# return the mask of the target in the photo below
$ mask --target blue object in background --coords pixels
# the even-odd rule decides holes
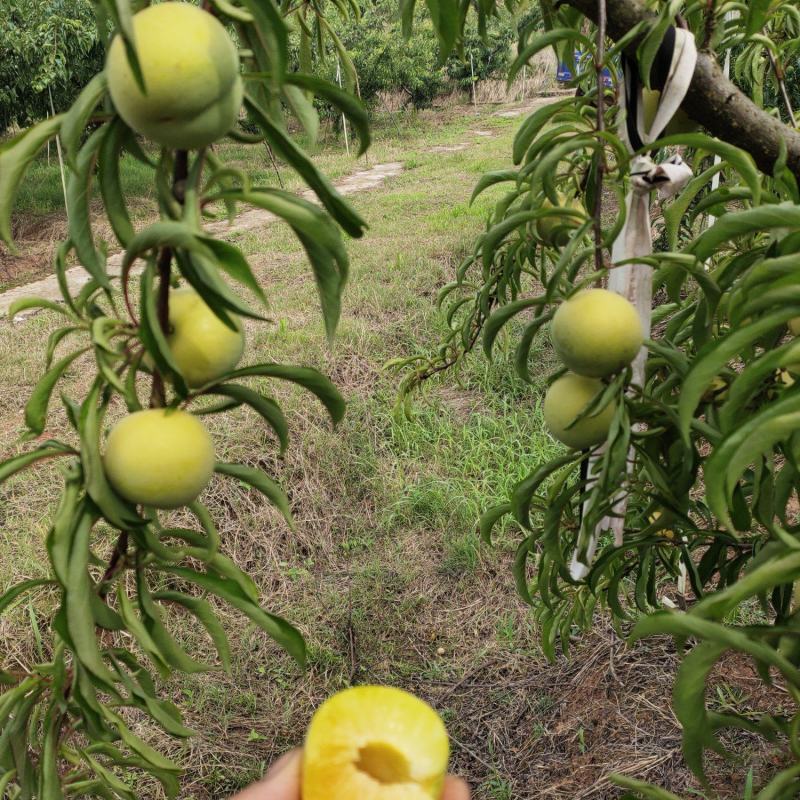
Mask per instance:
[[[574,72],[578,72],[581,61],[584,59],[584,54],[580,51],[576,50],[574,53],[574,61],[572,66],[562,62],[558,64],[557,69],[556,81],[565,83],[571,81],[574,77]],[[610,88],[614,86],[615,82],[610,70],[607,66],[602,72],[603,81],[605,86]]]

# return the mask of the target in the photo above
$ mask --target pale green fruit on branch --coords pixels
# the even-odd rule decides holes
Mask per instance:
[[[550,215],[537,218],[535,226],[538,237],[546,244],[552,247],[563,247],[568,243],[573,231],[582,223],[579,217],[564,214],[560,216],[556,215]],[[566,199],[563,194],[558,194],[559,206],[555,206],[549,199],[545,199],[541,206],[542,210],[551,210],[559,207],[568,208],[579,212],[585,216],[585,210],[581,201],[577,198]]]
[[[660,136],[666,136],[686,133],[690,133],[698,131],[700,127],[698,123],[691,119],[682,108],[679,108],[666,127]],[[643,97],[645,129],[649,130],[655,118],[661,95],[660,91],[652,89],[644,89],[643,90]]]
[[[166,147],[188,149],[204,147],[225,135],[235,124],[242,103],[243,89],[236,47],[223,26],[214,16],[189,3],[168,2],[148,7],[134,16],[133,26],[137,52],[145,83],[146,93],[142,92],[129,65],[124,43],[118,34],[112,42],[108,54],[106,68],[109,90],[115,107],[125,122],[137,132]]]
[[[449,759],[449,744],[446,729],[438,714],[426,703],[403,690],[381,686],[359,686],[342,691],[329,699],[315,712],[306,736],[303,759],[302,800],[440,800]]]
[[[606,440],[610,426],[616,412],[616,403],[610,403],[594,416],[587,416],[573,425],[570,425],[604,389],[605,385],[599,380],[578,375],[571,373],[567,373],[555,381],[549,388],[545,396],[543,407],[544,419],[553,436],[569,447],[580,450],[595,446]]]
[[[167,339],[173,358],[189,387],[195,388],[211,383],[236,367],[243,353],[244,339],[241,323],[235,315],[228,314],[238,327],[235,331],[229,328],[212,310],[192,288],[183,288],[170,291],[169,308],[170,332]]]
[[[621,370],[631,363],[641,348],[644,338],[642,324],[636,309],[625,297],[604,289],[589,289],[578,293],[560,305],[554,317],[551,327],[552,342],[557,354],[567,368],[578,374],[593,377],[605,377]]]
[[[215,461],[214,447],[208,431],[196,417],[184,411],[173,409],[149,409],[134,413],[124,418],[113,427],[108,437],[103,461],[107,478],[119,494],[132,503],[159,508],[176,508],[193,502],[207,485],[213,473]]]
[[[789,329],[792,335],[796,336],[800,335],[800,317],[796,317],[791,319],[788,323]]]

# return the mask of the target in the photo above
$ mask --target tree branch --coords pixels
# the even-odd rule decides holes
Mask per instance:
[[[800,134],[771,116],[752,101],[726,77],[712,52],[700,50],[693,78],[682,107],[690,117],[702,125],[715,136],[750,153],[758,166],[765,173],[772,174],[774,164],[779,156],[781,141],[786,143],[789,170],[800,180]],[[619,39],[641,21],[654,17],[639,0],[607,0],[608,34],[612,39]],[[577,9],[590,19],[597,21],[597,0],[564,0],[565,4]],[[635,56],[638,39],[627,46],[626,51]]]

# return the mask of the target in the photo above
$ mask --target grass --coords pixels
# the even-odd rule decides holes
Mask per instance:
[[[501,528],[492,548],[478,541],[475,523],[480,512],[502,499],[521,476],[558,449],[541,424],[541,391],[552,357],[544,341],[537,344],[538,381],[531,387],[519,383],[501,349],[492,365],[477,355],[467,360],[456,384],[454,375],[426,388],[410,421],[392,416],[396,378],[381,369],[388,358],[430,350],[443,330],[432,300],[478,232],[496,195],[486,191],[472,207],[468,201],[477,176],[485,170],[506,167],[517,120],[492,116],[491,110],[460,108],[455,113],[392,117],[379,124],[370,162],[403,161],[405,171],[381,187],[351,198],[372,226],[366,238],[350,242],[352,273],[337,341],[328,348],[320,319],[315,288],[301,250],[289,231],[274,225],[235,237],[267,289],[276,325],[247,327],[249,358],[311,364],[330,374],[349,400],[348,414],[338,430],[331,431],[319,406],[305,394],[280,388],[294,434],[289,454],[281,461],[271,438],[249,412],[240,410],[212,422],[219,458],[266,463],[289,490],[297,525],[292,532],[261,498],[235,482],[214,482],[205,496],[220,529],[225,551],[256,579],[267,607],[298,624],[309,644],[310,667],[302,674],[272,642],[228,608],[218,608],[235,648],[232,673],[172,678],[163,688],[199,735],[188,743],[168,739],[142,721],[138,731],[186,765],[181,800],[223,797],[256,778],[280,752],[299,743],[314,707],[328,694],[355,681],[402,685],[435,703],[453,734],[453,768],[470,779],[477,799],[616,797],[603,776],[625,766],[678,792],[692,783],[678,757],[680,733],[667,707],[676,655],[670,643],[658,642],[654,650],[624,651],[603,623],[577,646],[573,660],[547,664],[539,654],[529,613],[514,593],[510,569],[520,532]],[[0,586],[47,571],[43,543],[60,484],[57,471],[44,466],[0,488]],[[46,337],[58,322],[45,312],[20,325],[0,324],[0,449],[13,453],[22,422],[20,411],[42,365]],[[27,663],[42,645],[31,628],[31,610],[23,606],[0,619],[8,659]],[[56,209],[55,176],[39,163],[33,174],[40,184],[20,198],[27,215]],[[314,157],[334,179],[365,165],[328,141]],[[212,650],[202,631],[183,626],[175,633],[200,659]],[[65,388],[76,397],[86,392],[91,366],[83,359],[72,368]],[[35,620],[46,643],[52,597],[37,601]],[[433,153],[431,148],[467,142],[467,149]],[[159,796],[150,784],[137,787],[142,798]],[[50,429],[60,431],[65,420],[54,412]],[[125,173],[131,188],[139,179],[135,170]]]

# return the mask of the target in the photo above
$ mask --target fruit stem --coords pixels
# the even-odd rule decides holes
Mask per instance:
[[[157,301],[157,316],[160,327],[166,337],[170,332],[169,321],[169,295],[171,274],[172,252],[171,247],[164,247],[160,250],[157,262],[157,267],[159,278]],[[173,171],[173,195],[178,202],[183,204],[188,173],[188,150],[176,150]],[[150,407],[164,407],[166,403],[166,395],[163,377],[157,367],[153,368],[153,381],[150,402]]]
[[[104,574],[98,583],[98,595],[104,599],[108,593],[110,586],[110,582],[124,564],[128,548],[128,544],[129,536],[128,531],[122,530],[120,533]]]

